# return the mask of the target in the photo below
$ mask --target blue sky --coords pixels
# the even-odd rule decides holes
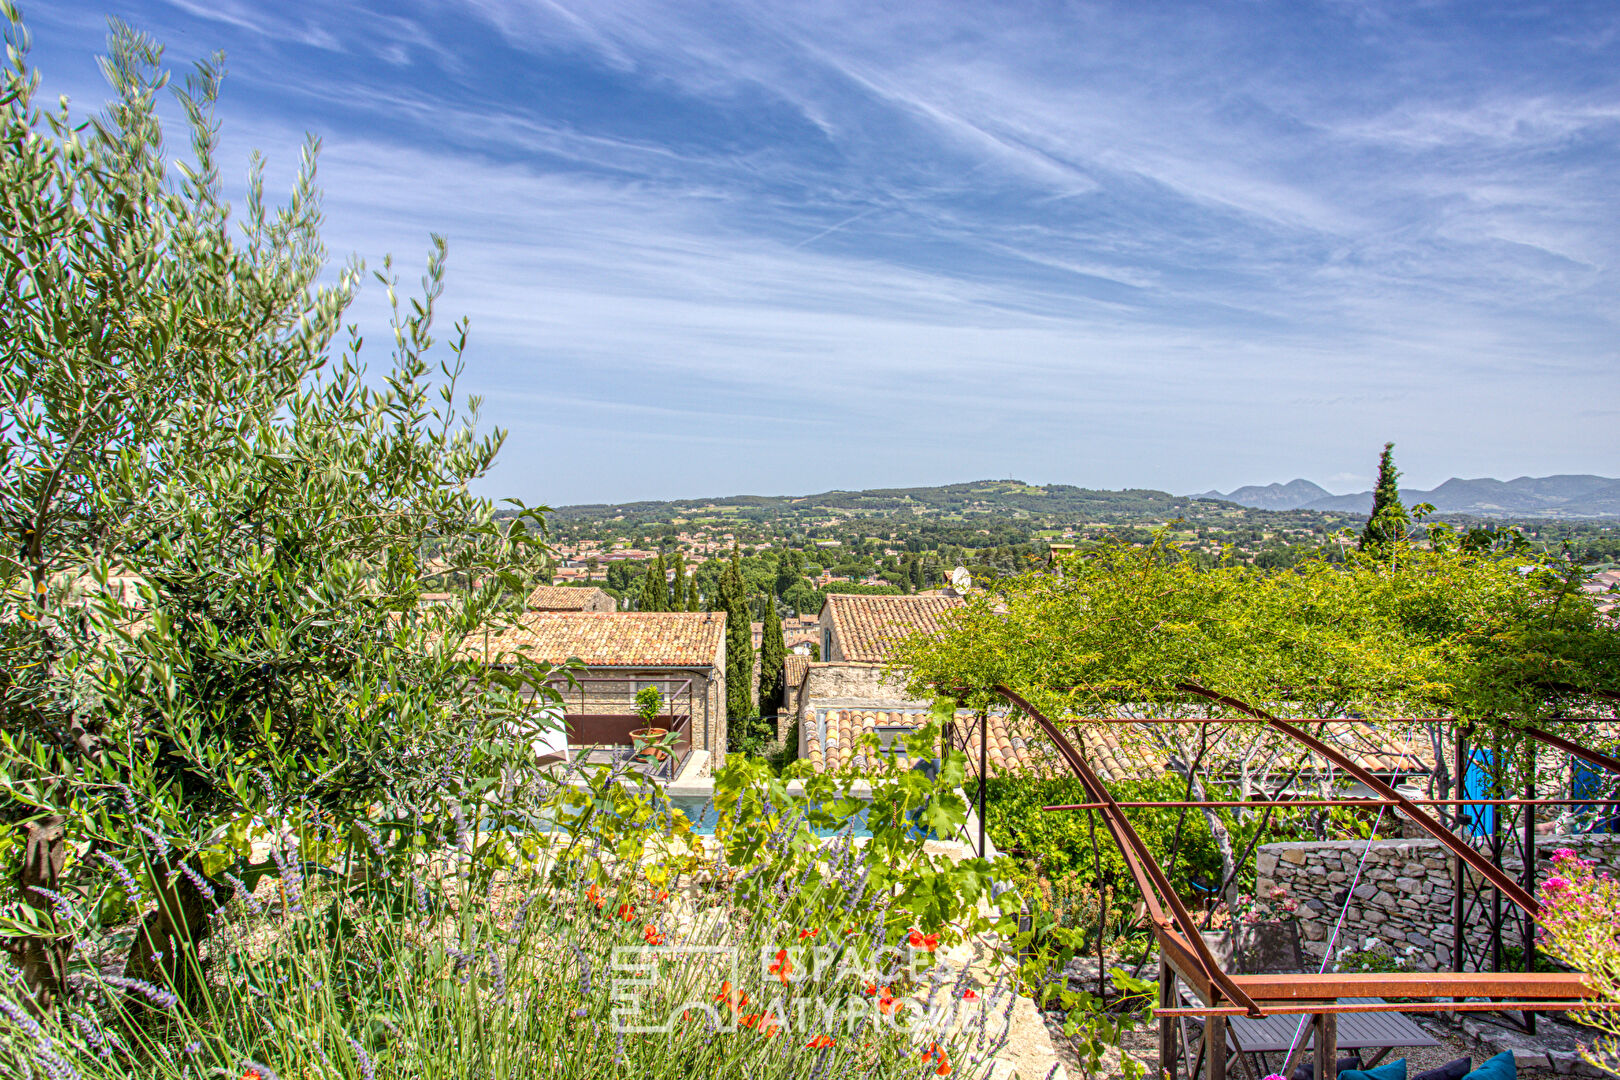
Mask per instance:
[[[217,49],[226,52],[225,152],[238,177],[257,146],[285,184],[306,130],[322,135],[329,248],[378,264],[391,251],[411,280],[435,230],[451,243],[446,312],[471,317],[470,383],[511,438],[487,493],[560,503],[940,483],[989,477],[1184,492],[1307,476],[1338,492],[1368,487],[1385,439],[1415,487],[1464,476],[1620,471],[1616,256],[1620,253],[1620,7],[1612,3],[1338,2],[923,4],[498,0],[287,0],[23,0],[45,91],[93,111],[106,97],[94,61],[112,13],[159,37],[177,68]],[[375,289],[355,310],[375,326]]]

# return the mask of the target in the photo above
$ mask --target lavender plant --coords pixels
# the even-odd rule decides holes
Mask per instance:
[[[717,832],[705,836],[662,796],[609,769],[556,775],[505,800],[471,802],[459,813],[467,830],[425,828],[379,849],[377,820],[353,822],[336,838],[306,810],[265,821],[249,842],[283,850],[280,866],[248,892],[245,883],[215,892],[209,916],[215,927],[199,955],[200,994],[187,998],[82,964],[55,1005],[35,1013],[19,985],[0,987],[0,1069],[18,1076],[299,1077],[604,1076],[624,1070],[646,1076],[983,1076],[1007,1039],[1014,981],[988,961],[983,934],[1015,919],[987,900],[992,867],[935,853],[908,813],[927,799],[951,816],[950,758],[939,782],[877,784],[865,819],[873,836],[854,837],[861,801],[847,785],[808,784],[800,795],[747,759],[736,758],[716,777]],[[98,860],[84,862],[64,917],[88,958],[131,924],[106,925],[89,916],[100,891],[124,889],[119,872]]]

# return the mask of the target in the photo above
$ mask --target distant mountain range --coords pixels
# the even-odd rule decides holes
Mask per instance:
[[[1451,478],[1432,490],[1401,489],[1401,498],[1407,506],[1428,502],[1441,513],[1521,517],[1620,517],[1620,479],[1589,475],[1557,475],[1546,477],[1520,477],[1506,482],[1490,478],[1468,479]],[[1300,478],[1286,484],[1250,485],[1225,493],[1210,491],[1192,497],[1231,502],[1254,508],[1274,510],[1301,509],[1363,514],[1371,511],[1372,491],[1336,496],[1314,483]]]

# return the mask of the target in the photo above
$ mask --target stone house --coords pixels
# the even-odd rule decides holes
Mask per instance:
[[[911,716],[929,703],[910,699],[905,690],[905,673],[889,668],[895,643],[913,635],[938,633],[941,615],[962,605],[959,597],[829,594],[817,620],[821,661],[794,665],[792,671],[803,673],[789,680],[790,718],[799,721],[798,754],[813,761],[812,745],[827,746],[826,717],[842,712],[869,713],[898,711]],[[784,738],[788,720],[780,722]]]
[[[645,686],[657,686],[665,697],[666,724],[685,724],[692,749],[708,751],[713,761],[723,759],[726,740],[725,613],[572,612],[532,611],[521,617],[518,626],[500,633],[468,638],[466,652],[497,664],[510,664],[517,655],[556,665],[575,659],[584,665],[573,682],[560,676],[550,681],[563,695],[570,745],[628,745],[628,731],[640,725],[634,714],[634,695]]]

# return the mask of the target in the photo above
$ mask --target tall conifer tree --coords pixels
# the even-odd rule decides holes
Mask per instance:
[[[767,716],[779,714],[783,699],[786,651],[781,620],[775,599],[767,594],[764,599],[765,610],[763,614],[759,695],[760,714]]]
[[[666,611],[668,595],[663,558],[660,554],[649,566],[643,579],[639,599],[639,610],[646,612]]]
[[[754,716],[752,690],[753,662],[750,610],[745,597],[745,587],[740,565],[740,555],[735,548],[732,556],[720,577],[720,604],[727,615],[726,644],[727,714],[732,719]]]
[[[669,599],[668,610],[678,612],[687,610],[685,565],[683,554],[678,551],[672,556],[673,573],[669,586]]]
[[[1398,486],[1399,470],[1394,466],[1392,454],[1393,442],[1387,442],[1382,452],[1372,511],[1361,537],[1360,545],[1363,552],[1379,556],[1387,555],[1393,543],[1405,540],[1411,529],[1410,517],[1400,498]]]

